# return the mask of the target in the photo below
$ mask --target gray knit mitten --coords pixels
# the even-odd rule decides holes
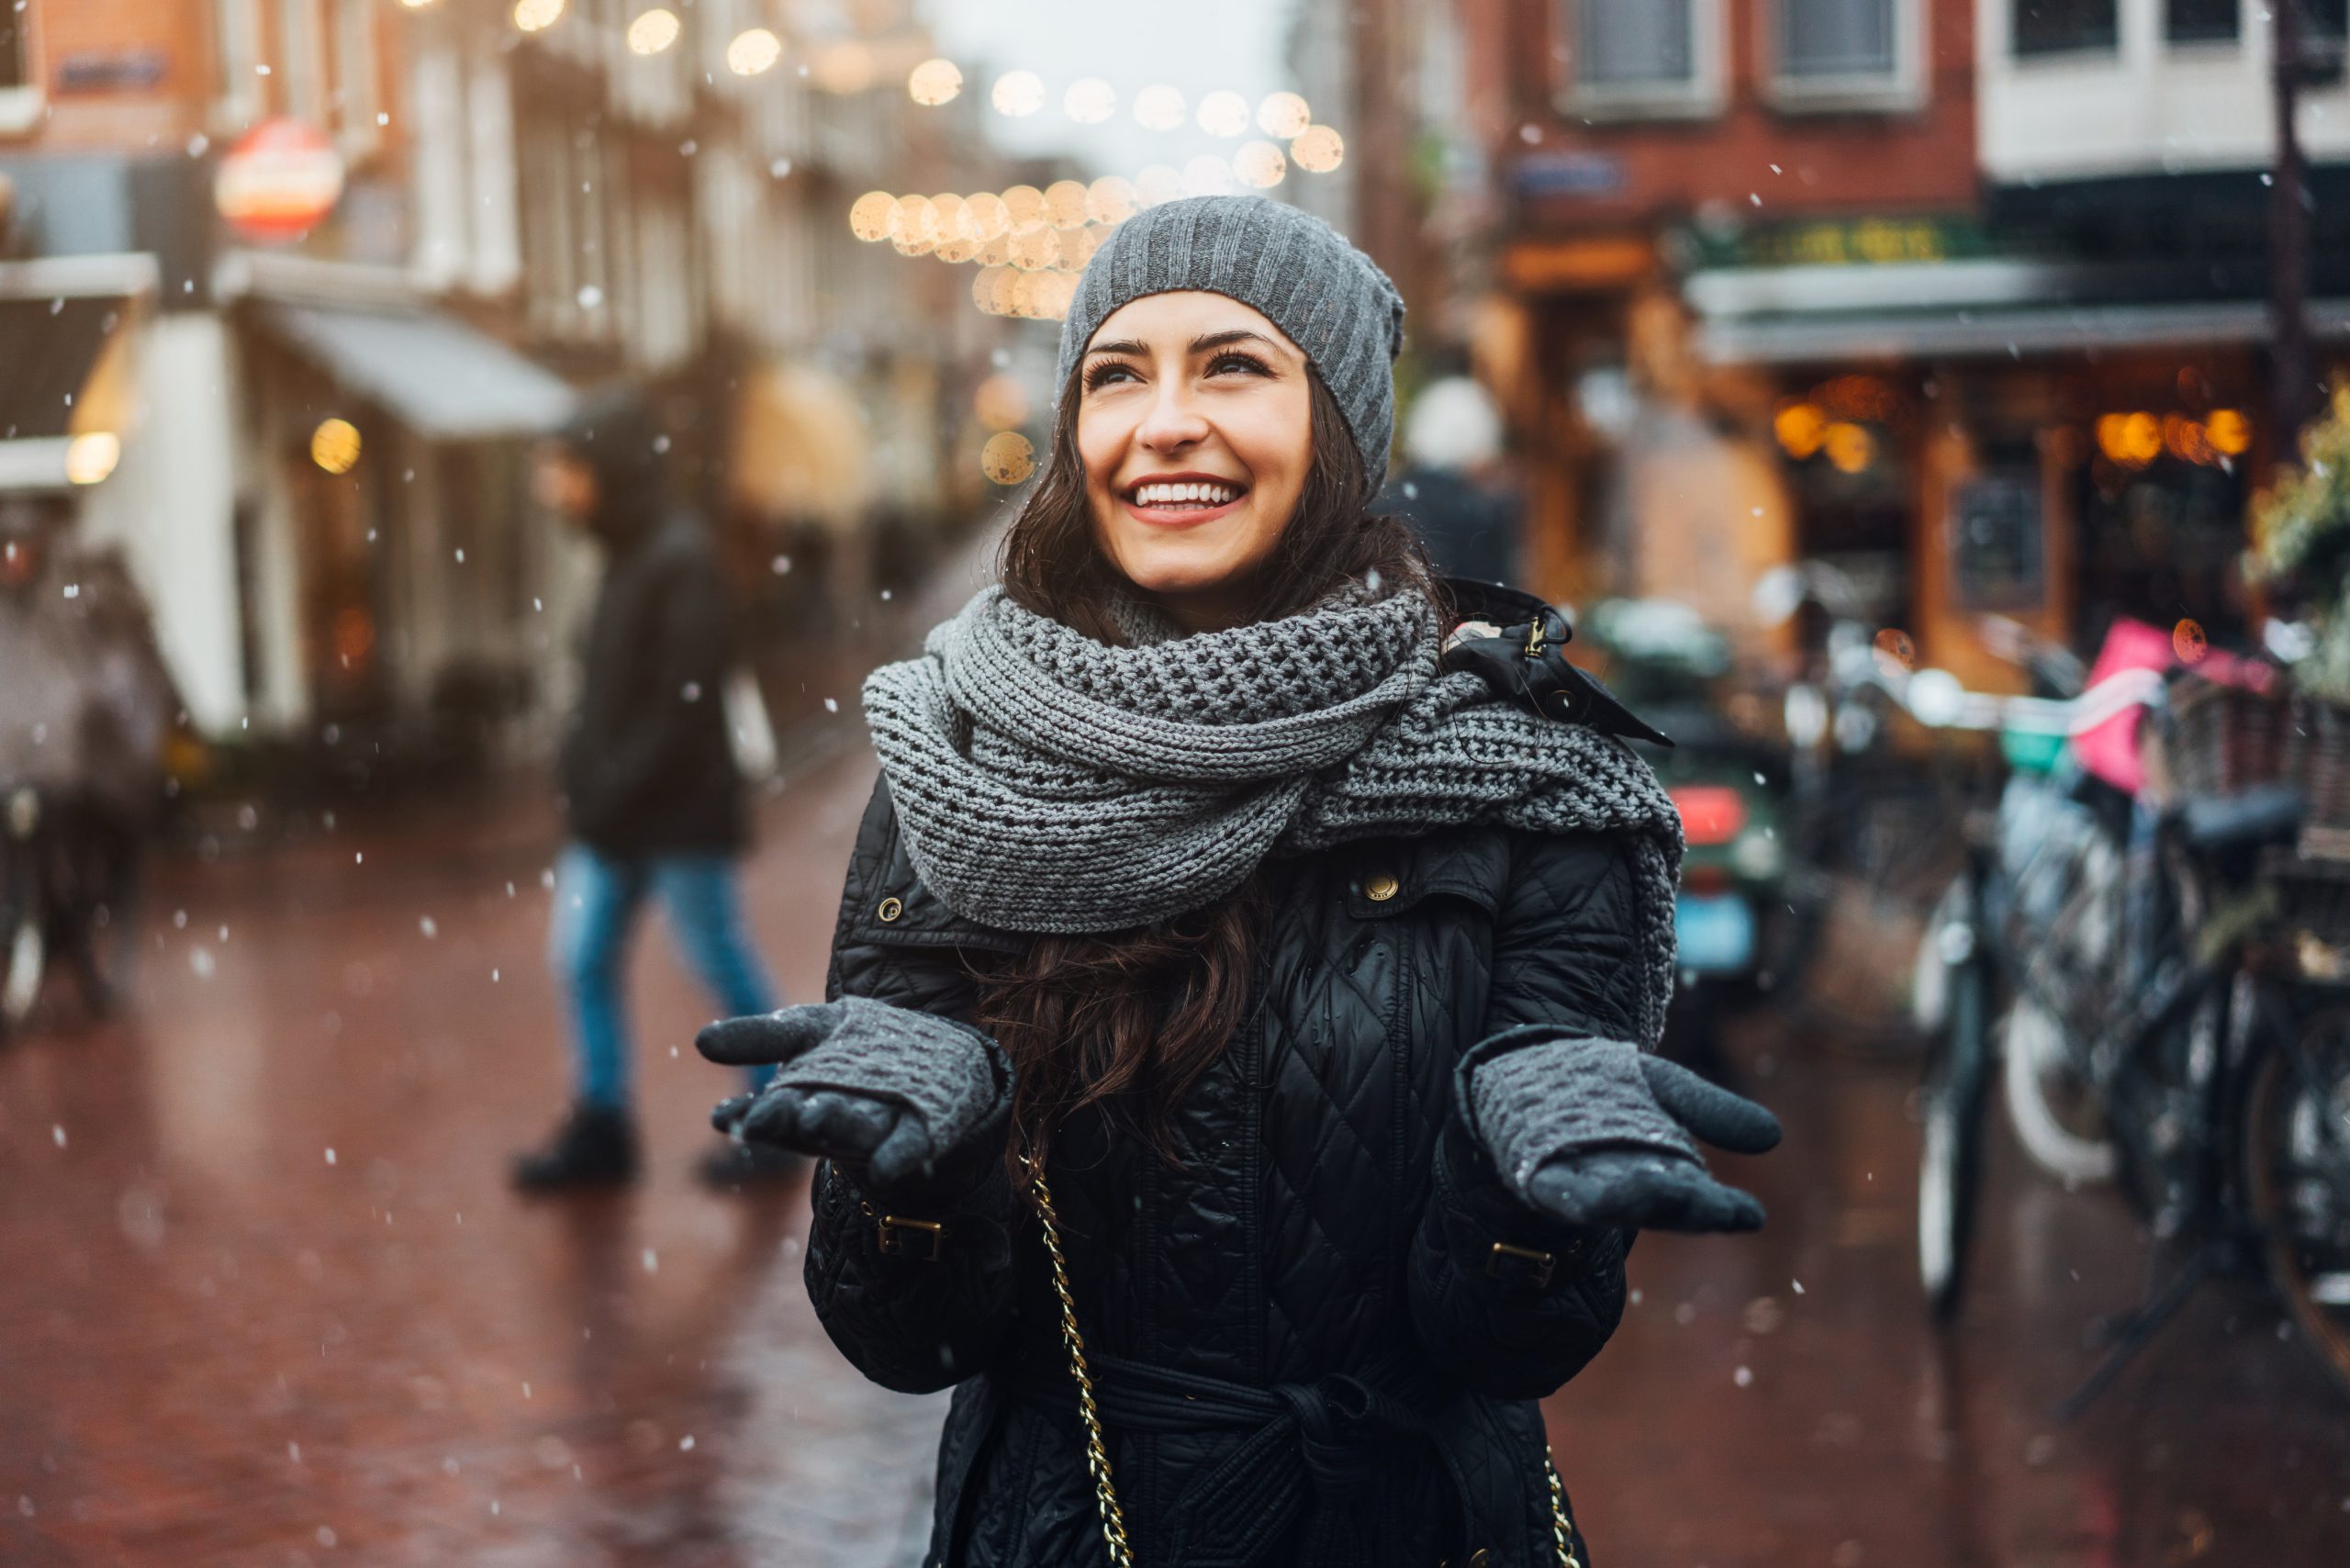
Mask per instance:
[[[1560,1039],[1549,1029],[1524,1029],[1484,1043],[1465,1076],[1474,1131],[1505,1182],[1525,1202],[1576,1226],[1693,1231],[1752,1230],[1763,1224],[1763,1208],[1751,1194],[1713,1181],[1691,1136],[1734,1153],[1761,1154],[1779,1142],[1780,1126],[1769,1111],[1673,1063],[1624,1042],[1589,1038]]]
[[[1003,1156],[1012,1104],[1010,1065],[998,1045],[975,1028],[926,1013],[852,996],[834,1002],[789,1007],[771,1014],[721,1021],[700,1031],[696,1047],[708,1060],[727,1065],[778,1064],[778,1072],[765,1091],[723,1101],[713,1113],[713,1124],[731,1136],[832,1159],[874,1195],[904,1202],[953,1200],[970,1189]]]

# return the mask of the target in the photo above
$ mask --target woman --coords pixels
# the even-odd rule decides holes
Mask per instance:
[[[1461,643],[1457,674],[1440,670],[1438,592],[1401,525],[1363,515],[1385,469],[1402,303],[1379,269],[1319,220],[1260,198],[1200,198],[1158,207],[1125,224],[1092,260],[1062,332],[1060,407],[1046,474],[1005,541],[1003,580],[932,635],[924,657],[877,672],[864,695],[883,775],[851,861],[826,1003],[711,1026],[699,1044],[713,1060],[780,1064],[774,1088],[720,1106],[717,1120],[746,1139],[822,1155],[806,1278],[827,1332],[869,1378],[908,1392],[957,1387],[941,1453],[931,1562],[950,1565],[1537,1564],[1581,1560],[1535,1406],[1595,1355],[1619,1319],[1630,1230],[1758,1226],[1755,1201],[1709,1181],[1685,1128],[1754,1151],[1776,1139],[1770,1116],[1650,1057],[1671,988],[1678,819],[1648,771],[1617,739],[1495,697],[1493,688],[1588,698],[1550,651],[1556,616]]]

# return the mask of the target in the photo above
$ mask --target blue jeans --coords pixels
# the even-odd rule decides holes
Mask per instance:
[[[744,937],[732,859],[716,855],[681,855],[615,859],[577,843],[565,846],[557,860],[550,957],[571,1009],[580,1100],[598,1106],[624,1110],[629,1101],[628,1042],[622,981],[628,943],[637,914],[649,892],[664,905],[683,957],[732,1017],[761,1014],[776,1007],[772,984]],[[752,1088],[763,1087],[775,1070],[768,1067],[750,1070]]]

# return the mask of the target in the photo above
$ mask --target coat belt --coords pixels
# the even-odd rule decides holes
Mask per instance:
[[[1306,1530],[1292,1560],[1303,1568],[1353,1568],[1392,1541],[1391,1500],[1376,1485],[1399,1445],[1427,1440],[1427,1410],[1438,1391],[1425,1374],[1399,1365],[1368,1368],[1361,1375],[1335,1373],[1309,1382],[1260,1387],[1096,1353],[1091,1358],[1097,1402],[1105,1427],[1125,1433],[1233,1433],[1239,1440],[1190,1484],[1167,1514],[1161,1558],[1167,1568],[1247,1568],[1265,1562],[1304,1519]],[[999,1376],[995,1381],[1023,1401],[1074,1412],[1077,1394],[1065,1372],[1046,1377]]]

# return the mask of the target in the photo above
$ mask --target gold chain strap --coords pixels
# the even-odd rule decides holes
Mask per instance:
[[[1078,1390],[1080,1416],[1084,1429],[1087,1461],[1112,1568],[1134,1568],[1134,1560],[1126,1538],[1122,1510],[1113,1488],[1111,1468],[1058,1230],[1058,1217],[1042,1162],[1024,1153],[1050,1261],[1052,1281],[1059,1309],[1061,1338],[1068,1353],[1069,1371]],[[1561,1568],[1583,1568],[1572,1549],[1572,1529],[1565,1505],[1564,1490],[1550,1450],[1546,1446],[1545,1463],[1555,1545]]]
[[[1058,1301],[1061,1338],[1068,1353],[1070,1372],[1078,1389],[1080,1415],[1084,1428],[1088,1468],[1092,1480],[1105,1542],[1113,1568],[1135,1568],[1124,1525],[1122,1511],[1113,1488],[1111,1469],[1058,1231],[1057,1216],[1042,1161],[1024,1153],[1050,1260],[1053,1284]]]

